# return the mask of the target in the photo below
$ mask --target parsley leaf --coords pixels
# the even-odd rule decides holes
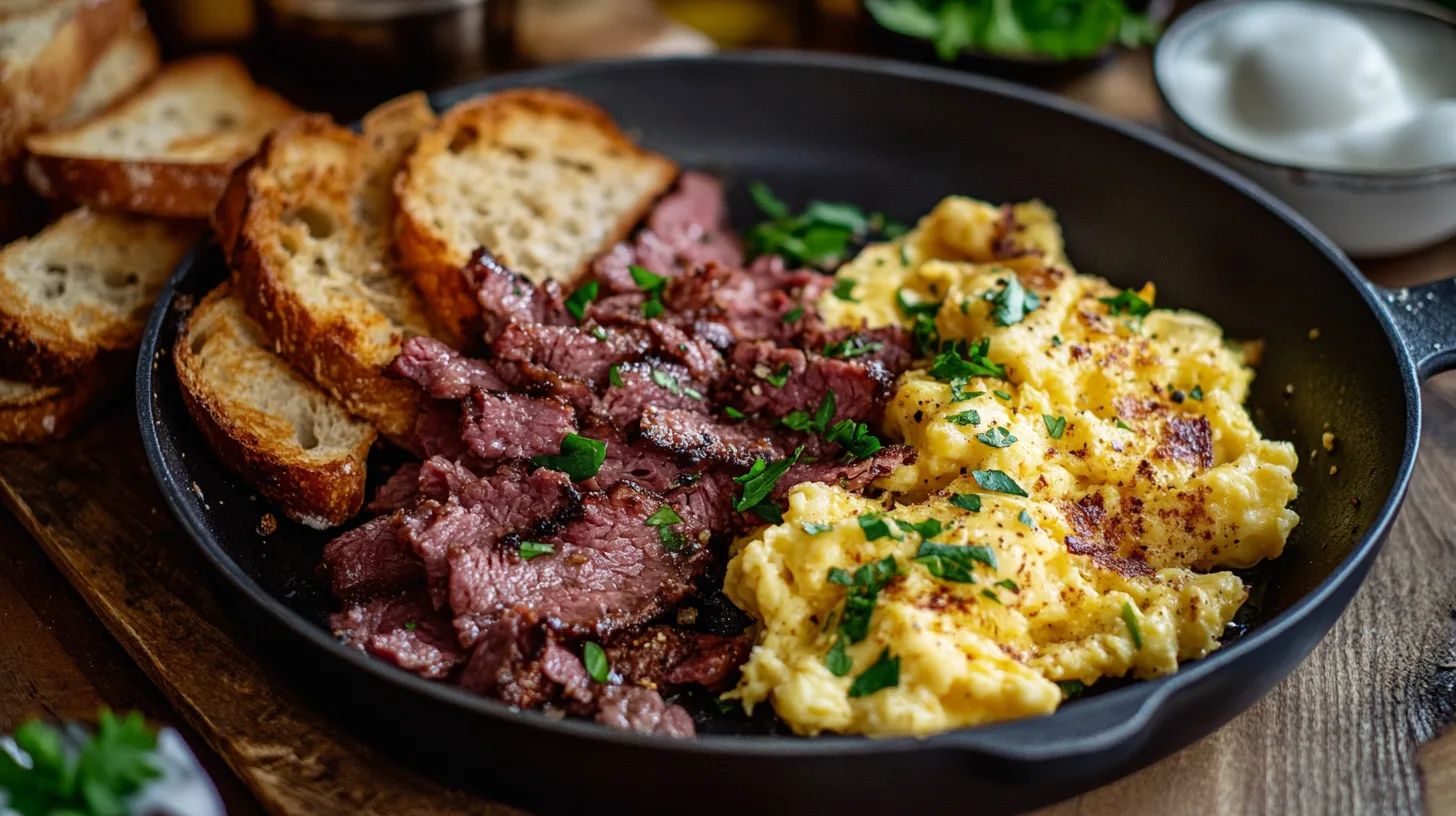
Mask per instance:
[[[766,366],[756,366],[753,373],[756,377],[767,382],[772,386],[781,388],[786,384],[791,372],[791,367],[788,363],[784,363],[776,372],[768,370]]]
[[[801,304],[782,316],[781,321],[786,324],[791,324],[801,319],[804,314],[804,307]]]
[[[985,490],[1023,497],[1028,497],[1027,493],[1006,474],[999,470],[973,470],[972,476],[976,483]]]
[[[682,395],[682,389],[676,378],[664,371],[657,369],[653,369],[651,373],[651,378],[655,384],[663,388],[673,395]]]
[[[412,620],[405,621],[404,627],[406,631],[415,631],[418,626],[417,622]]]
[[[852,660],[846,653],[847,638],[841,630],[825,659],[825,665],[834,676],[845,677],[852,669],[853,665]]]
[[[110,816],[131,812],[127,801],[161,773],[156,765],[156,737],[138,711],[118,719],[108,708],[100,709],[97,728],[74,753],[65,748],[60,730],[35,719],[21,724],[12,735],[17,749],[29,760],[29,769],[6,751],[0,751],[0,790],[5,793],[9,810],[25,814],[99,814]]]
[[[993,394],[999,398],[1006,401],[1011,401],[1011,395],[1007,392],[999,390],[993,390]]]
[[[1067,421],[1064,416],[1054,417],[1044,414],[1043,418],[1048,434],[1055,439],[1062,439],[1066,427]]]
[[[857,460],[867,458],[881,449],[881,442],[872,433],[867,424],[847,419],[834,424],[823,436],[826,442],[843,446],[851,460]]]
[[[1052,343],[1053,347],[1060,347],[1063,343],[1063,342],[1059,335],[1054,335],[1052,338]]]
[[[951,382],[958,379],[963,381],[973,377],[990,377],[1006,379],[1005,367],[989,361],[990,338],[984,338],[972,346],[964,340],[949,344],[934,359],[928,374],[941,382]]]
[[[749,184],[749,193],[755,205],[768,217],[776,220],[788,217],[790,213],[788,205],[780,199],[776,197],[768,186],[760,181],[755,181]]]
[[[939,346],[939,336],[934,317],[922,314],[915,316],[912,326],[911,333],[912,347],[917,358],[932,355]]]
[[[994,448],[1007,448],[1016,442],[1017,438],[1004,427],[998,426],[976,435],[976,439],[984,444]]]
[[[1029,513],[1027,510],[1023,509],[1018,516],[1018,520],[1023,524],[1033,529],[1037,529],[1037,523]]]
[[[993,586],[1007,589],[1014,592],[1019,592],[1019,587],[1015,581],[1009,578],[1007,579],[1003,579],[994,583]]]
[[[845,359],[850,359],[879,351],[884,344],[878,341],[866,341],[863,335],[856,333],[849,336],[843,341],[826,345],[822,353],[826,357]]]
[[[896,293],[897,303],[902,313],[907,317],[926,316],[933,317],[941,310],[942,302],[911,301],[906,298],[904,288],[899,288]]]
[[[982,506],[981,497],[976,494],[958,494],[951,495],[949,503],[953,506],[972,512],[979,512]]]
[[[945,528],[944,523],[937,519],[931,518],[920,522],[911,522],[895,520],[898,526],[912,530],[924,539],[930,539],[940,534]]]
[[[945,420],[953,424],[965,426],[968,425],[978,425],[981,421],[978,411],[970,409],[958,414],[950,415],[945,416]]]
[[[1143,645],[1143,637],[1137,612],[1130,603],[1125,601],[1122,608],[1122,616],[1128,628],[1132,640],[1136,649],[1142,649]]]
[[[958,402],[976,398],[984,395],[985,391],[973,391],[967,392],[963,390],[967,383],[963,380],[958,379],[950,381],[952,402]]]
[[[566,473],[575,483],[595,476],[605,459],[606,443],[569,433],[561,441],[561,455],[544,455],[533,457],[531,461],[537,466]]]
[[[1142,298],[1133,289],[1125,289],[1115,297],[1099,298],[1100,302],[1108,305],[1110,314],[1114,316],[1120,315],[1125,313],[1133,317],[1144,317],[1153,310],[1152,304]]]
[[[821,524],[810,522],[801,522],[800,527],[807,535],[816,535],[833,529],[835,525],[829,524]]]
[[[615,387],[624,387],[624,382],[620,374],[621,364],[613,364],[609,369],[609,378],[610,386]]]
[[[731,406],[729,406],[724,409],[724,413],[728,418],[740,420],[748,418],[746,417],[748,416],[741,411]]]
[[[566,298],[564,305],[568,312],[579,322],[584,320],[586,307],[596,300],[600,286],[599,282],[594,280],[587,283],[579,288]]]
[[[887,537],[897,540],[903,540],[903,534],[896,523],[891,519],[887,519],[883,513],[866,513],[858,518],[858,523],[865,535],[867,541],[874,541],[878,539]]]
[[[1197,385],[1189,392],[1188,396],[1195,400],[1203,401],[1204,393],[1200,386]]]
[[[522,541],[519,546],[518,552],[519,556],[522,560],[530,560],[543,555],[554,554],[555,550],[553,544],[531,541]]]
[[[1061,689],[1064,695],[1068,697],[1072,697],[1085,691],[1085,685],[1079,681],[1075,680],[1057,681],[1057,684]]]
[[[1000,599],[992,589],[987,588],[981,591],[982,596],[998,604],[1001,604]]]
[[[834,297],[842,301],[858,304],[859,300],[853,296],[853,291],[858,282],[850,278],[837,278],[831,290]]]
[[[628,267],[631,276],[640,289],[648,295],[642,306],[642,312],[645,317],[650,318],[658,317],[664,312],[665,308],[661,298],[667,279],[652,272],[635,264]]]
[[[798,461],[804,446],[799,446],[791,457],[768,464],[763,458],[758,458],[747,473],[734,478],[735,482],[743,486],[742,494],[734,504],[735,510],[757,512],[752,509],[769,498],[778,480]]]
[[[598,643],[588,641],[584,644],[583,655],[584,664],[590,677],[598,683],[606,684],[610,675],[610,666],[604,650]]]
[[[973,573],[976,562],[982,563],[995,570],[997,563],[995,555],[991,548],[983,545],[952,545],[923,541],[916,553],[915,563],[925,566],[932,576],[943,580],[960,583],[977,583]]]
[[[887,646],[875,662],[853,681],[848,692],[850,699],[867,696],[885,688],[897,687],[899,681],[899,672],[900,658],[891,657]]]
[[[859,643],[867,637],[870,620],[879,592],[897,571],[894,555],[889,555],[879,561],[860,566],[851,577],[844,569],[832,568],[829,573],[829,581],[850,587],[846,597],[839,631],[849,638],[850,643]]]
[[[817,409],[812,415],[806,411],[798,410],[792,412],[781,420],[782,424],[793,430],[807,431],[823,435],[826,431],[829,423],[836,411],[836,399],[833,390],[829,389]]]
[[[993,307],[991,315],[996,325],[1004,327],[1014,325],[1024,320],[1028,313],[1040,307],[1041,303],[1037,295],[1024,289],[1015,273],[1007,275],[1005,287],[989,297]]]
[[[1132,428],[1125,422],[1120,418],[1116,418],[1116,425],[1119,429],[1126,430],[1132,430]]]
[[[660,541],[665,549],[670,552],[676,552],[684,546],[686,539],[680,531],[672,529],[672,525],[680,524],[683,520],[673,507],[665,503],[644,521],[646,525],[658,528]]]

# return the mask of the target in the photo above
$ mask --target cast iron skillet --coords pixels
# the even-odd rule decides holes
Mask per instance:
[[[255,530],[266,506],[216,463],[185,413],[168,355],[187,296],[200,296],[226,275],[216,248],[199,247],[176,272],[160,297],[146,334],[137,381],[139,418],[150,463],[173,513],[218,574],[224,595],[267,653],[343,721],[424,768],[532,808],[704,812],[796,809],[802,812],[990,812],[1034,807],[1077,794],[1135,770],[1207,734],[1259,699],[1312,649],[1345,608],[1378,552],[1404,494],[1416,451],[1420,422],[1419,379],[1456,364],[1456,280],[1398,293],[1377,291],[1332,245],[1284,206],[1231,172],[1144,129],[1109,121],[1047,94],[947,70],[846,57],[756,52],[701,59],[582,64],[503,76],[434,96],[437,107],[507,86],[544,85],[576,91],[601,103],[647,146],[729,179],[739,222],[753,220],[743,182],[762,178],[798,205],[809,197],[853,201],[911,220],[951,192],[1002,202],[1040,196],[1058,210],[1074,264],[1126,286],[1156,280],[1160,305],[1194,308],[1220,321],[1231,336],[1267,340],[1250,405],[1265,433],[1313,451],[1328,421],[1338,437],[1338,454],[1298,469],[1300,522],[1282,557],[1267,564],[1251,603],[1251,630],[1210,657],[1158,681],[1131,684],[1068,704],[1054,715],[916,740],[724,735],[738,726],[706,718],[696,742],[651,739],[521,711],[410,675],[335,643],[321,623],[331,603],[311,574],[325,537],[286,524],[265,539]]]

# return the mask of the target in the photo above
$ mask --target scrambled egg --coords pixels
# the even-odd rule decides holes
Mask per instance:
[[[1264,440],[1243,408],[1260,346],[1227,342],[1217,324],[1196,313],[1153,309],[1154,287],[1123,293],[1100,278],[1075,274],[1068,263],[1053,213],[1036,201],[1003,208],[956,196],[945,200],[904,239],[868,247],[837,273],[839,285],[818,306],[831,326],[905,326],[920,338],[927,357],[901,378],[881,427],[884,437],[916,447],[918,459],[879,481],[880,500],[865,499],[833,486],[805,484],[793,488],[783,520],[735,543],[724,590],[760,623],[755,647],[734,695],[750,708],[767,700],[798,733],[924,734],[1054,711],[1065,695],[1058,683],[1092,684],[1102,677],[1156,677],[1209,653],[1248,594],[1239,577],[1217,568],[1242,568],[1279,555],[1298,518],[1290,509],[1297,457],[1291,444]]]

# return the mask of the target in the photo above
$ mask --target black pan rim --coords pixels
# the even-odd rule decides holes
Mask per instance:
[[[1111,747],[1141,731],[1161,706],[1177,690],[1221,669],[1280,636],[1361,572],[1378,553],[1405,494],[1414,465],[1421,424],[1419,384],[1412,356],[1373,290],[1342,252],[1293,210],[1239,174],[1147,127],[1112,119],[1066,99],[1009,82],[931,66],[866,57],[785,51],[756,51],[700,57],[666,57],[588,62],[504,74],[430,95],[434,104],[526,84],[550,84],[557,78],[584,72],[617,70],[638,65],[713,61],[735,65],[777,65],[838,70],[850,74],[886,74],[918,81],[953,85],[1028,102],[1112,131],[1174,157],[1214,177],[1261,205],[1314,245],[1360,294],[1378,321],[1398,359],[1406,407],[1406,439],[1392,488],[1353,551],[1322,583],[1288,609],[1234,643],[1176,673],[1115,690],[1032,721],[1052,721],[1092,709],[1116,706],[1135,709],[1118,726],[1075,742],[1078,753]],[[818,758],[940,749],[972,752],[1017,759],[1036,759],[1061,754],[1060,749],[1017,744],[996,738],[1025,719],[923,737],[864,738],[849,736],[800,737],[703,735],[694,740],[671,740],[608,729],[591,722],[552,718],[519,709],[405,672],[347,647],[273,597],[238,566],[213,539],[200,512],[185,497],[189,491],[167,467],[154,409],[154,367],[162,327],[173,310],[178,286],[212,244],[211,235],[200,242],[178,265],[160,292],[143,336],[136,374],[136,406],[145,454],[170,512],[215,570],[266,616],[321,651],[406,693],[426,695],[436,702],[461,707],[472,714],[592,742],[604,748],[619,747],[663,753],[767,758],[809,756]]]

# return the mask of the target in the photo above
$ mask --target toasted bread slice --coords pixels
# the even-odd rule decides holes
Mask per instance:
[[[374,427],[350,416],[347,411],[267,348],[267,339],[224,284],[208,295],[190,314],[178,336],[173,355],[185,404],[219,458],[261,493],[279,503],[288,517],[317,530],[343,523],[357,512],[364,501],[367,454],[375,437]]]
[[[421,137],[394,183],[399,207],[396,238],[399,257],[437,313],[458,335],[478,314],[478,304],[460,270],[476,247],[483,246],[514,270],[538,281],[551,278],[569,282],[585,270],[592,258],[624,238],[674,180],[678,169],[671,160],[633,145],[602,109],[579,97],[551,90],[516,90],[464,102],[444,114],[437,128]]]
[[[325,115],[296,118],[270,135],[257,155],[237,171],[215,215],[215,229],[227,250],[239,299],[272,340],[275,349],[358,416],[373,422],[388,438],[409,446],[418,405],[418,389],[406,381],[386,377],[383,370],[398,354],[404,337],[433,333],[425,307],[407,274],[395,268],[390,254],[393,211],[389,183],[404,154],[420,133],[434,123],[434,115],[421,94],[399,99],[366,117],[362,136],[333,124]]]
[[[123,380],[119,373],[127,369],[95,364],[82,371],[66,386],[42,386],[0,379],[0,444],[34,444],[61,439],[68,435],[119,390],[115,387]]]
[[[32,238],[19,240],[0,250],[0,377],[34,383],[62,384],[106,353],[130,351],[137,344],[154,298],[169,274],[202,233],[202,224],[97,213],[83,208],[70,212]]]
[[[10,0],[0,5],[0,184],[6,184],[17,178],[26,138],[63,115],[98,59],[135,11],[136,0]]]
[[[219,198],[234,167],[253,153],[267,132],[300,112],[273,92],[255,85],[242,64],[230,56],[208,55],[172,63],[129,98],[99,116],[73,127],[32,136],[25,144],[32,154],[26,166],[27,179],[41,195],[105,209],[169,217],[206,218]]]
[[[136,12],[126,30],[116,36],[97,61],[81,86],[76,92],[64,114],[50,125],[50,129],[62,129],[78,124],[106,110],[134,91],[160,68],[159,46],[142,13]]]

